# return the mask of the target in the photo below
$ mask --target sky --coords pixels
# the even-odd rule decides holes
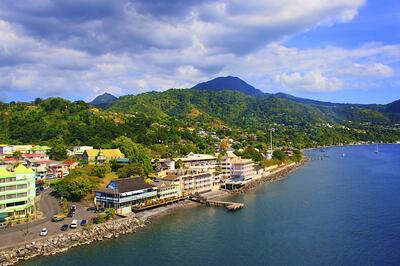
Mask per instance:
[[[400,99],[400,1],[396,0],[171,0],[34,0],[1,0],[0,5],[0,101],[30,101],[38,97],[62,97],[72,100],[89,100],[107,91],[115,95],[136,94],[148,91],[161,91],[171,88],[189,88],[198,83],[220,76],[237,76],[264,92],[283,92],[302,97],[334,102],[359,103],[387,103]]]

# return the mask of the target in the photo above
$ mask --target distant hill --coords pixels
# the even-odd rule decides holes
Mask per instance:
[[[400,100],[396,100],[398,101],[395,101],[386,105],[385,111],[391,113],[400,113]]]
[[[117,100],[118,98],[115,96],[109,93],[105,93],[103,94],[98,96],[93,100],[88,104],[101,108],[107,108],[111,106],[113,102]]]
[[[232,90],[238,91],[250,96],[268,95],[250,85],[238,77],[228,76],[226,77],[218,77],[212,80],[200,83],[191,88],[197,90],[213,91]]]

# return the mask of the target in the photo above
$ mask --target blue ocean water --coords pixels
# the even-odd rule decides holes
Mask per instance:
[[[156,221],[138,233],[112,240],[74,249],[56,256],[39,258],[29,261],[23,265],[400,265],[400,145],[381,145],[378,154],[374,154],[374,146],[361,146],[343,147],[344,157],[341,148],[328,148],[324,154],[319,151],[307,151],[308,156],[321,155],[329,156],[321,160],[313,160],[283,180],[270,184],[266,184],[249,193],[228,198],[246,204],[245,208],[235,213],[230,213],[221,208],[201,207],[179,211]]]

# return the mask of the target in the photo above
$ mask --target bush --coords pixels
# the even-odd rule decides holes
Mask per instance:
[[[281,161],[281,162],[285,160],[286,155],[285,154],[282,150],[274,150],[273,153],[273,157],[272,155],[273,159],[275,159]]]
[[[104,223],[107,219],[107,215],[104,213],[99,214],[96,218],[94,218],[93,222],[96,224]]]

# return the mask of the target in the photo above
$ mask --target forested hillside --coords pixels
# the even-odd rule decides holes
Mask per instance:
[[[62,145],[67,148],[76,145],[91,145],[97,147],[113,147],[113,140],[121,136],[126,136],[145,149],[149,156],[169,156],[194,152],[212,153],[218,149],[222,139],[227,138],[235,140],[235,149],[257,148],[262,152],[268,149],[269,129],[275,128],[274,143],[279,146],[289,146],[300,148],[360,141],[373,141],[394,142],[400,140],[400,127],[396,122],[399,115],[388,110],[380,111],[381,107],[367,108],[361,105],[344,105],[304,104],[285,98],[275,96],[263,97],[253,97],[234,90],[213,91],[180,89],[172,89],[162,92],[149,92],[134,96],[130,95],[114,99],[110,107],[105,109],[98,108],[81,101],[71,102],[61,98],[38,99],[31,103],[0,103],[0,143],[18,144],[23,143],[45,144],[51,146]],[[200,131],[208,132],[201,136]]]

